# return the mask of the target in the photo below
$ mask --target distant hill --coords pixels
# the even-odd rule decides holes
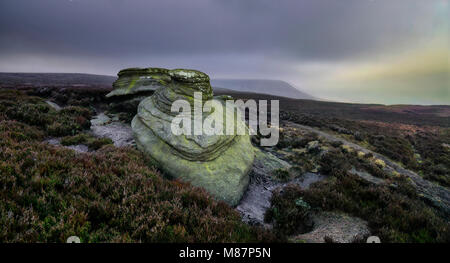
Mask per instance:
[[[349,103],[326,101],[321,100],[295,99],[271,95],[237,91],[222,89],[214,89],[215,95],[230,95],[235,99],[244,99],[242,100],[252,99],[257,101],[262,100],[279,100],[280,111],[295,113],[295,115],[302,116],[310,116],[313,120],[317,118],[321,119],[326,118],[332,119],[334,118],[338,119],[342,122],[345,120],[374,121],[398,124],[408,124],[422,126],[438,126],[450,128],[450,106],[446,105],[429,105],[425,106],[417,105],[393,105],[371,104]],[[314,125],[321,123],[313,121]],[[311,123],[306,125],[312,125]]]
[[[114,76],[98,75],[91,74],[71,73],[0,73],[0,85],[31,85],[35,86],[44,85],[111,85],[118,78]]]
[[[118,78],[115,76],[76,73],[0,73],[0,85],[7,86],[26,85],[24,86],[61,85],[95,85],[110,86]],[[307,94],[300,91],[284,81],[276,80],[237,79],[212,79],[211,84],[216,92],[230,90],[238,92],[247,92],[265,94],[290,98],[297,99],[317,99]]]
[[[214,88],[233,90],[243,92],[247,92],[265,94],[290,98],[299,99],[309,99],[313,100],[317,99],[310,95],[300,91],[288,83],[280,80],[269,80],[247,79],[212,79],[211,84]]]

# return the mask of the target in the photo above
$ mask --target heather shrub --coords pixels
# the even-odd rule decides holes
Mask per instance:
[[[428,206],[420,200],[408,184],[407,180],[403,178],[395,182],[399,187],[393,188],[388,185],[375,185],[367,183],[358,177],[350,174],[330,180],[316,183],[310,189],[298,192],[298,196],[302,198],[313,207],[329,211],[335,210],[345,212],[368,221],[373,235],[379,236],[383,242],[450,242],[450,231],[448,223],[438,215],[436,211]]]
[[[148,165],[146,157],[138,151],[131,148],[116,148],[112,146],[105,146],[94,153],[77,153],[71,150],[39,142],[44,134],[35,127],[13,121],[0,121],[0,225],[0,242],[65,242],[68,237],[74,235],[79,236],[83,242],[268,242],[277,240],[273,234],[264,230],[247,225],[241,221],[240,214],[224,203],[216,201],[203,190],[177,181],[170,181],[161,177],[156,169]]]
[[[420,171],[423,173],[425,179],[431,180],[437,182],[443,186],[450,187],[450,148],[444,144],[448,145],[450,141],[450,129],[442,129],[441,134],[423,133],[418,133],[416,136],[409,138],[412,143],[423,159],[419,164]]]
[[[35,126],[44,131],[47,135],[54,136],[60,136],[73,135],[84,129],[88,129],[90,126],[90,119],[92,115],[92,111],[86,108],[71,106],[65,108],[60,111],[55,110],[45,103],[43,99],[36,97],[28,96],[21,92],[12,90],[2,90],[0,93],[0,99],[1,105],[0,109],[4,114],[5,118],[18,121],[33,126]]]
[[[299,138],[294,138],[292,142],[292,147],[297,148],[302,148],[306,146],[310,141],[313,141],[318,140],[318,136],[314,133],[308,133],[304,136]]]
[[[112,140],[108,138],[97,138],[91,135],[85,133],[81,133],[76,135],[63,137],[61,140],[61,144],[65,146],[81,144],[87,145],[90,150],[96,150],[100,149],[103,145],[113,144]]]
[[[45,134],[41,131],[28,125],[16,121],[4,120],[0,120],[1,125],[0,126],[0,134],[2,134],[1,142],[4,143],[10,139],[18,142],[27,141],[42,140]]]
[[[291,162],[295,163],[295,166],[292,167],[302,174],[314,170],[315,166],[315,161],[308,155],[304,153],[297,153],[297,154],[290,156],[289,159]]]
[[[385,155],[395,161],[399,161],[408,166],[415,166],[414,150],[408,140],[395,136],[388,136],[379,135],[375,136],[369,136],[369,143],[374,147],[376,152]]]
[[[320,173],[335,176],[341,176],[345,174],[351,167],[350,163],[347,158],[346,155],[339,150],[334,149],[326,153],[322,156],[318,162],[320,166]]]
[[[281,181],[287,181],[290,177],[289,171],[288,170],[283,168],[280,168],[275,170],[274,169],[273,173],[276,179],[280,180]]]
[[[301,191],[299,187],[295,185],[290,185],[281,190],[280,189],[274,190],[271,200],[271,207],[266,212],[264,217],[265,223],[273,223],[273,226],[276,231],[284,235],[291,235],[297,233],[304,233],[311,230],[311,224],[309,221],[309,214],[312,207],[300,197],[299,192]]]

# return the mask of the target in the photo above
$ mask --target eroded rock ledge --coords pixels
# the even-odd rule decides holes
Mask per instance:
[[[114,97],[128,95],[150,95],[157,89],[161,87],[166,85],[171,80],[168,74],[169,70],[161,68],[130,68],[122,70],[118,73],[118,78],[113,84],[113,90],[105,96],[108,97]]]

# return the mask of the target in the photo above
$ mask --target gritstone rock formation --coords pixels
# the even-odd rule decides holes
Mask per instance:
[[[252,166],[254,158],[254,151],[248,135],[174,135],[171,130],[171,123],[174,117],[179,114],[171,112],[172,102],[181,99],[189,102],[193,109],[194,92],[202,92],[203,102],[214,98],[208,75],[198,71],[192,70],[177,69],[168,71],[171,81],[167,85],[156,90],[153,96],[146,98],[139,104],[137,113],[132,122],[132,127],[138,148],[157,161],[163,171],[170,176],[189,182],[194,185],[205,189],[218,199],[226,202],[231,205],[237,205],[248,185],[249,180],[248,173]],[[242,122],[239,111],[233,106],[225,106],[225,101],[216,99],[215,103],[221,103],[224,107],[224,114],[238,114],[234,120],[236,128],[237,122]],[[203,113],[203,120],[210,114],[218,114],[214,111],[210,113]],[[192,114],[191,121],[193,128],[195,119]]]
[[[151,95],[154,91],[160,87],[165,85],[170,82],[170,78],[168,74],[169,70],[161,68],[130,68],[122,70],[118,73],[118,78],[113,84],[113,91],[106,95],[106,97],[120,96],[127,95]]]
[[[135,115],[138,104],[145,98],[152,95],[155,90],[168,84],[171,80],[168,74],[169,70],[162,68],[130,68],[119,71],[118,78],[113,84],[113,90],[105,96],[110,99],[110,110],[113,112],[122,112],[129,113],[131,117]]]

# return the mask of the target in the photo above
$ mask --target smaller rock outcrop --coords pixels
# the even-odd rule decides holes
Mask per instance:
[[[128,121],[135,115],[138,104],[145,98],[152,95],[158,88],[164,87],[172,80],[168,74],[169,70],[162,68],[129,68],[120,71],[118,74],[118,78],[113,84],[113,90],[105,96],[110,99],[109,109],[113,112],[122,112],[128,114]]]
[[[336,243],[350,243],[363,241],[371,234],[367,222],[359,218],[349,216],[347,214],[331,212],[320,212],[313,215],[312,219],[314,226],[312,231],[305,234],[298,235],[292,238],[292,241],[296,242],[319,243],[331,242]]]
[[[113,90],[105,96],[108,97],[120,96],[129,95],[141,95],[139,96],[147,95],[151,95],[157,89],[168,84],[170,81],[170,77],[168,74],[169,69],[159,68],[130,68],[122,70],[118,73],[118,78],[113,84]]]

